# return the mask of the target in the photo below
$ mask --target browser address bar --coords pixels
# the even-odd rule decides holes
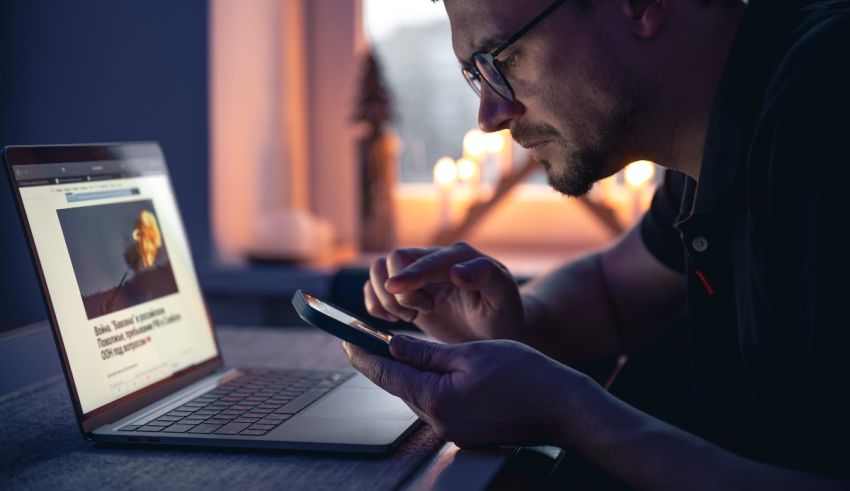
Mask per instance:
[[[66,199],[68,203],[93,200],[124,197],[128,196],[139,195],[140,193],[138,188],[129,188],[125,189],[110,190],[100,191],[96,191],[81,193],[66,193]]]

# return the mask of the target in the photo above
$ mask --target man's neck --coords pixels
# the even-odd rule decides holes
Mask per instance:
[[[716,93],[743,12],[742,8],[736,15],[726,14],[724,21],[716,23],[722,28],[715,30],[707,41],[711,43],[710,47],[702,50],[699,57],[682,58],[689,60],[689,64],[682,67],[678,73],[685,74],[672,81],[671,90],[677,93],[678,97],[671,98],[673,105],[669,110],[671,124],[669,128],[670,145],[667,151],[667,158],[660,162],[666,167],[678,170],[699,181],[709,123]]]

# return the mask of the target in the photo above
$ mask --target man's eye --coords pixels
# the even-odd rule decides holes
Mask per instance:
[[[519,60],[519,54],[515,52],[509,55],[503,60],[495,60],[495,62],[500,71],[507,73],[511,71],[517,64]]]

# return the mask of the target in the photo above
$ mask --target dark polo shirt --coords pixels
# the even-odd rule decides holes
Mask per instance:
[[[687,277],[692,423],[688,429],[738,454],[777,465],[848,478],[850,470],[850,256],[850,1],[751,0],[737,34],[714,104],[698,183],[676,172],[668,172],[641,224],[641,235],[650,252],[668,266]]]

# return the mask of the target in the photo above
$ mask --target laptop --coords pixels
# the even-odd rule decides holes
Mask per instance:
[[[267,448],[318,451],[381,453],[391,450],[420,423],[416,415],[400,400],[377,387],[356,371],[275,370],[258,368],[230,368],[225,365],[196,274],[163,154],[157,142],[5,147],[2,152],[49,313],[51,325],[83,438],[106,442]]]

